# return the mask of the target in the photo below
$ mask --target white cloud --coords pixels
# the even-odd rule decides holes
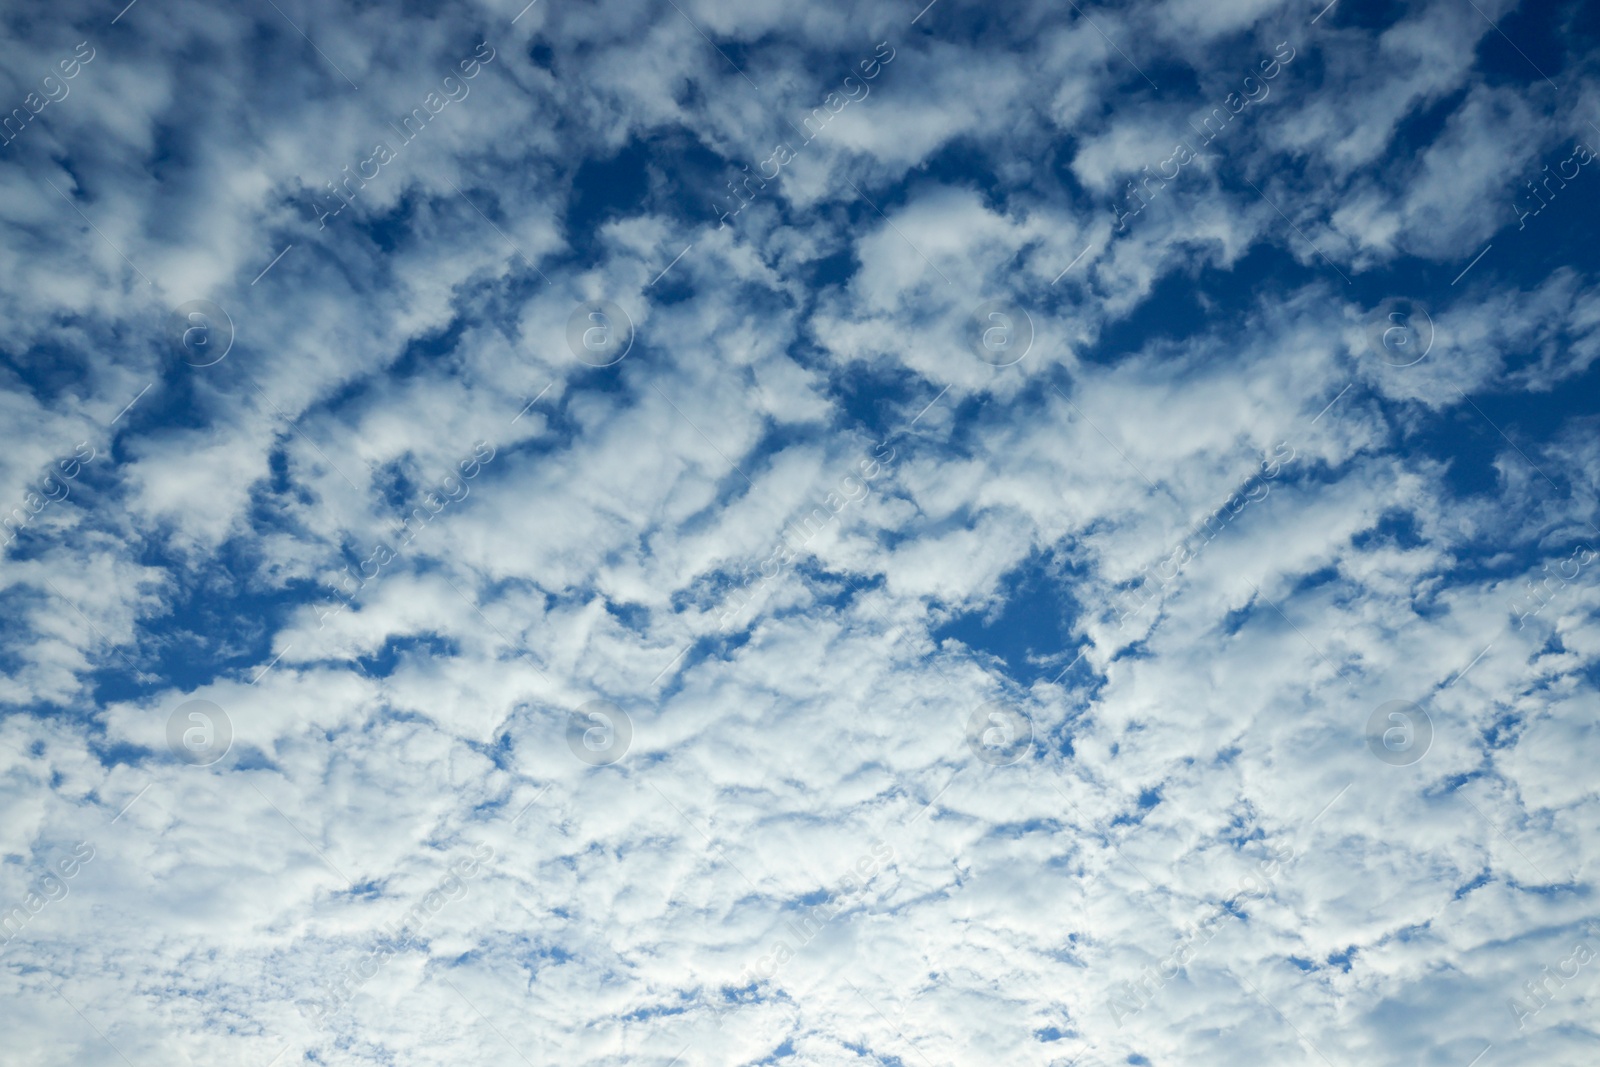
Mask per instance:
[[[24,1063],[742,1062],[1276,1062],[1296,1058],[1463,1065],[1479,1054],[1576,1064],[1593,1038],[1587,968],[1520,1027],[1506,1003],[1582,938],[1594,862],[1594,571],[1543,587],[1549,604],[1517,621],[1528,583],[1591,543],[1596,454],[1578,396],[1593,369],[1592,284],[1581,265],[1532,268],[1503,238],[1507,190],[1571,124],[1540,82],[1484,71],[1482,14],[1428,3],[1375,32],[1344,11],[1181,4],[991,13],[947,0],[929,9],[666,6],[223,11],[202,6],[65,9],[17,31],[8,70],[89,36],[100,54],[10,151],[0,203],[5,449],[0,486],[14,500],[83,439],[102,453],[8,550],[0,744],[0,907],[22,906],[28,922],[0,954],[8,1049]],[[1263,100],[1121,230],[1108,200],[1287,36],[1298,52]],[[884,40],[896,57],[738,217],[719,229],[709,202]],[[496,57],[321,230],[304,199],[364,153],[482,40]],[[1385,364],[1367,341],[1373,304],[1415,259],[1432,272],[1434,347],[1413,367]],[[215,367],[183,365],[163,329],[173,305],[203,297],[228,310],[236,343]],[[1280,444],[1295,457],[1118,627],[1128,589],[1243,493]],[[566,339],[574,306],[603,298],[626,309],[635,344],[613,367],[580,363]],[[1025,311],[1035,336],[1027,359],[1000,369],[973,354],[968,318],[987,299]],[[1012,767],[982,761],[966,735],[975,709],[996,699],[1028,713],[1034,746]],[[633,725],[627,755],[597,767],[573,757],[571,712],[595,698],[615,702]],[[190,698],[225,709],[233,747],[207,767],[169,752],[169,717]],[[1374,758],[1368,718],[1396,699],[1425,708],[1432,741],[1415,764]],[[477,846],[492,855],[403,947],[383,940]],[[1127,992],[1226,901],[1237,906],[1182,972]],[[323,1030],[302,1009],[386,947],[395,947]],[[95,849],[66,894],[34,910],[27,894],[80,841]],[[1067,649],[1038,648],[1055,597],[1070,607]],[[1240,890],[1271,850],[1294,849],[1261,889]],[[836,912],[810,937],[791,925],[826,901]],[[1447,284],[1491,237],[1502,256]],[[644,157],[639,174],[583,165]]]

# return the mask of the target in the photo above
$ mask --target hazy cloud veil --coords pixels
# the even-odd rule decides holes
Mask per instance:
[[[0,1061],[7,1065],[848,1065],[1586,1067],[1600,1061],[1600,412],[1600,7],[1501,0],[743,3],[702,0],[62,2],[0,17],[0,605]]]

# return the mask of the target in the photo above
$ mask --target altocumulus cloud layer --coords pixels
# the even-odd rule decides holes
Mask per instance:
[[[480,1],[431,5],[140,0],[10,8],[2,19],[0,540],[0,1059],[7,1064],[487,1064],[1592,1065],[1600,1048],[1599,579],[1599,21],[1592,6],[1493,1],[1065,4]]]

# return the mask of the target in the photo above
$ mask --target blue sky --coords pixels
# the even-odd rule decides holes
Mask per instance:
[[[143,0],[5,15],[0,72],[0,300],[0,493],[0,988],[8,1064],[642,1064],[1590,1064],[1595,1056],[1600,556],[1596,262],[1600,17],[1576,2],[986,4],[453,3],[415,6]]]

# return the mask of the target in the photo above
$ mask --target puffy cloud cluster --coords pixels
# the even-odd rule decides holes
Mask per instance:
[[[77,2],[5,17],[3,99],[19,101],[0,147],[0,292],[5,526],[0,717],[0,1016],[16,1063],[1161,1063],[1580,1064],[1593,1060],[1597,733],[1595,275],[1574,145],[1589,137],[1596,36],[1579,9],[1429,2],[1397,8],[1166,0],[1119,6],[639,3],[266,4],[261,10],[149,0],[113,12]]]

